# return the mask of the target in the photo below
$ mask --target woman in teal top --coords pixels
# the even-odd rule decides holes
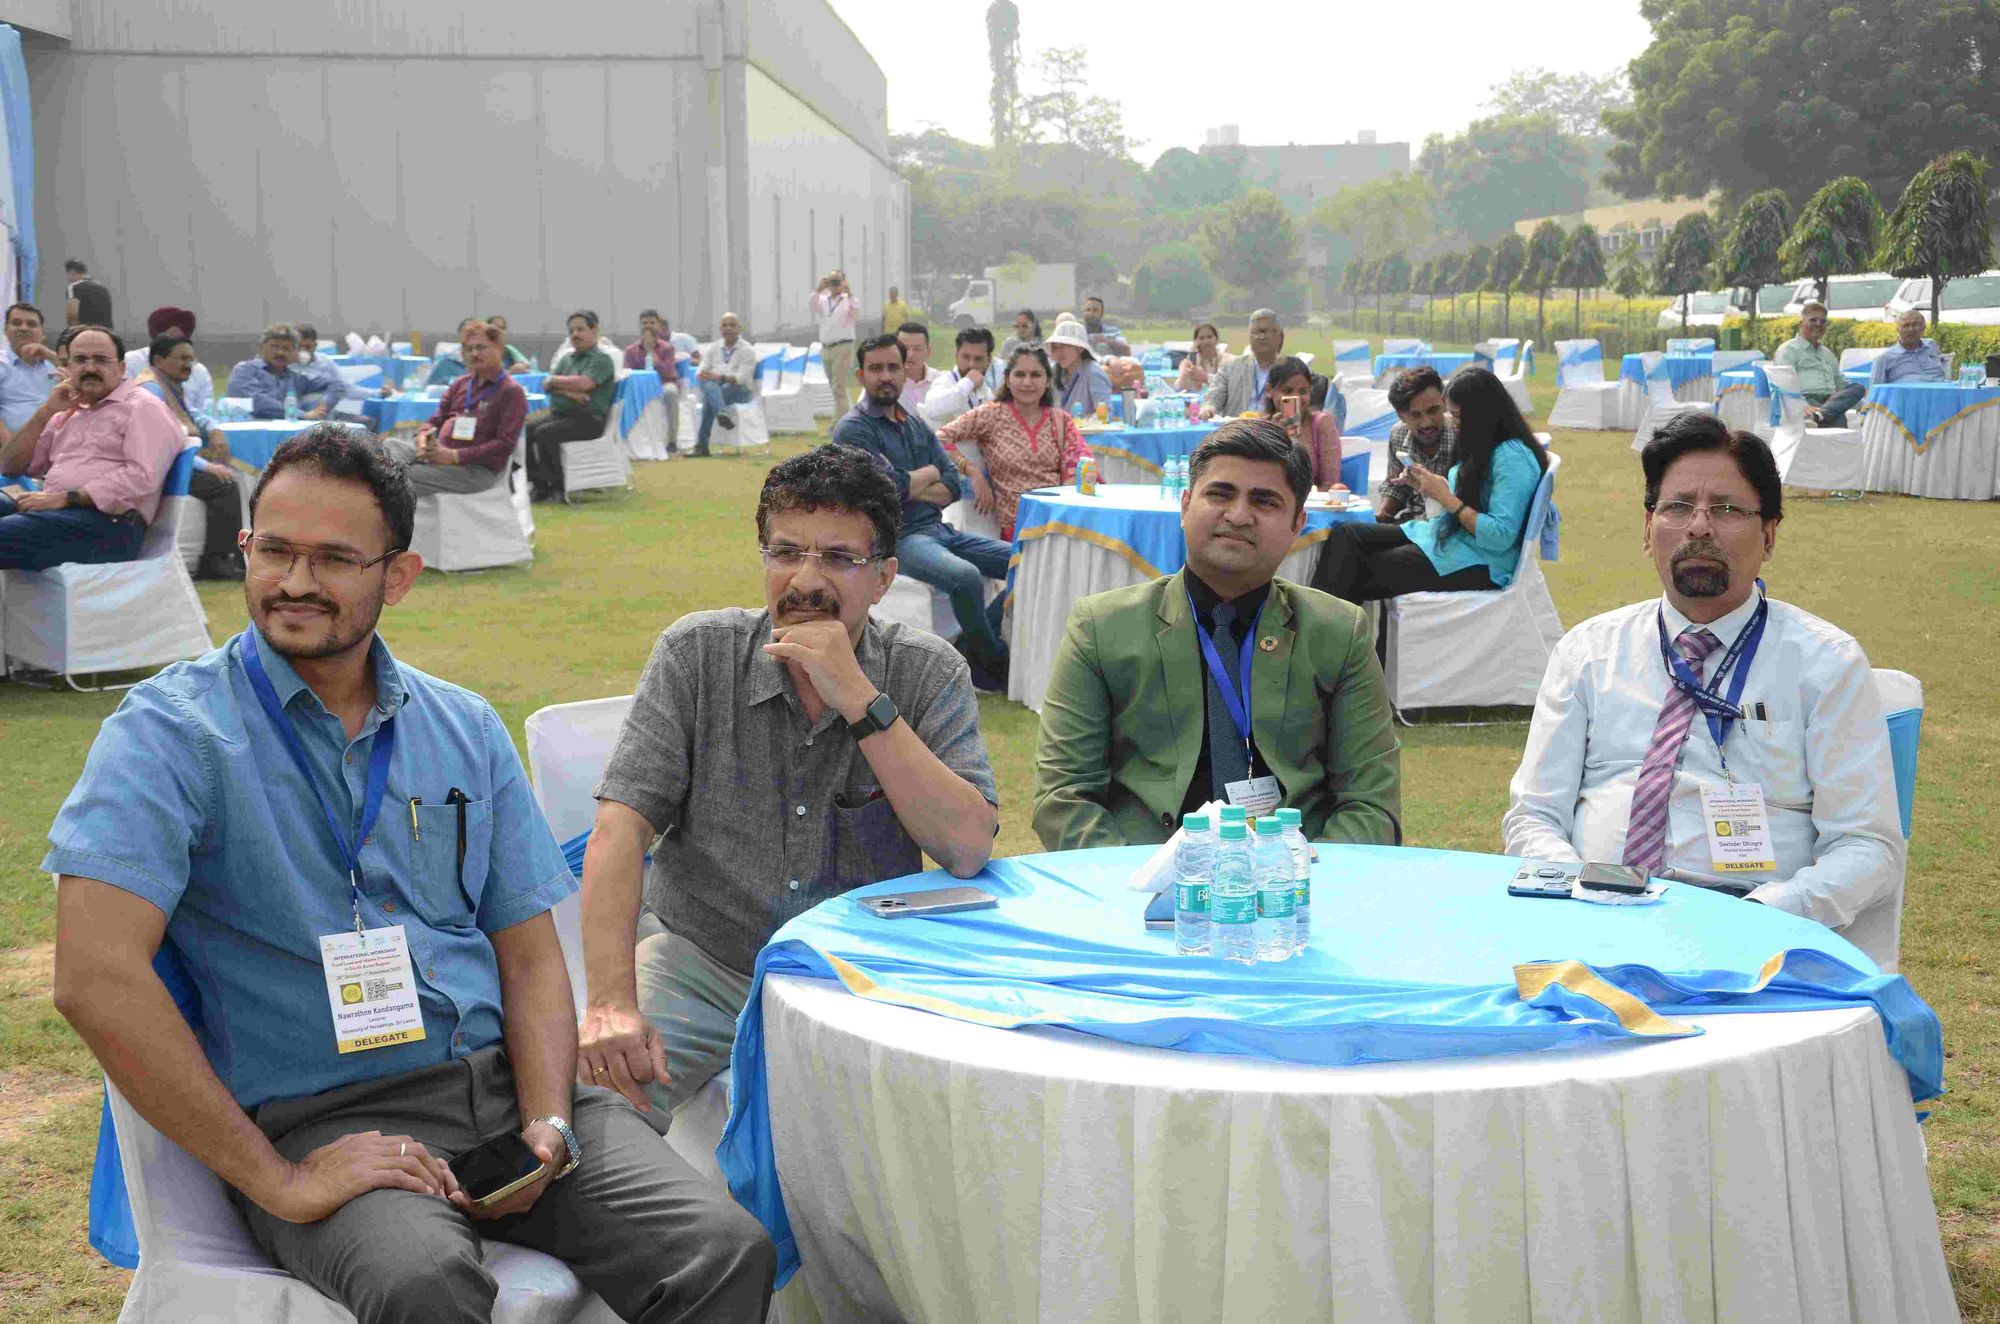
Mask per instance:
[[[1336,523],[1323,547],[1312,586],[1355,603],[1426,591],[1493,590],[1512,581],[1534,495],[1548,457],[1499,379],[1490,370],[1466,366],[1444,383],[1445,404],[1457,427],[1459,461],[1442,477],[1415,464],[1405,471],[1438,514],[1401,525]]]

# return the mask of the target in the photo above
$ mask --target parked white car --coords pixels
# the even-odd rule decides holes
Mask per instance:
[[[2000,270],[1991,270],[1975,276],[1951,279],[1944,287],[1939,308],[1941,320],[1966,325],[2000,325]],[[1931,301],[1931,282],[1927,277],[1905,280],[1886,308],[1887,317],[1894,319],[1913,308],[1928,315]]]
[[[1878,321],[1894,322],[1894,315],[1886,313],[1887,306],[1903,283],[1899,278],[1882,272],[1832,276],[1829,281],[1826,302],[1830,318],[1869,322]],[[1802,311],[1804,303],[1813,297],[1816,283],[1809,279],[1799,281],[1792,298],[1783,309],[1785,315],[1796,316]]]
[[[1688,326],[1720,327],[1728,316],[1748,317],[1751,293],[1748,287],[1737,287],[1727,291],[1709,291],[1695,293],[1687,321]],[[1795,283],[1765,285],[1757,291],[1758,316],[1774,316],[1780,314],[1796,289]],[[1681,324],[1681,306],[1687,296],[1682,296],[1669,303],[1656,320],[1657,328],[1677,330]]]

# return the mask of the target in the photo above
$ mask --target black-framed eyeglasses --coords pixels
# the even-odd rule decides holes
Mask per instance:
[[[799,568],[809,559],[818,561],[823,569],[830,573],[853,573],[886,558],[880,555],[859,556],[840,550],[814,551],[784,545],[772,546],[760,546],[760,554],[768,567],[790,570]]]
[[[253,535],[247,530],[239,534],[239,545],[244,553],[247,574],[262,580],[276,583],[287,578],[300,557],[306,558],[312,579],[324,587],[337,588],[353,584],[367,570],[404,552],[406,548],[394,548],[373,559],[363,560],[332,549],[295,547],[279,539]]]
[[[1726,503],[1700,506],[1684,501],[1661,502],[1653,510],[1654,520],[1664,527],[1676,530],[1690,527],[1698,514],[1707,513],[1711,526],[1719,531],[1728,532],[1740,531],[1761,517],[1761,511],[1742,508]]]

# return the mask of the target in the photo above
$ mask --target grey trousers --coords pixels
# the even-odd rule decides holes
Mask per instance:
[[[636,966],[640,1011],[661,1035],[671,1083],[663,1086],[656,1082],[646,1086],[654,1107],[646,1117],[664,1134],[673,1111],[729,1064],[738,1018],[747,1000],[753,978],[719,962],[694,943],[668,930],[653,912],[642,910],[639,921]]]
[[[393,457],[406,465],[412,486],[418,497],[438,493],[465,494],[483,491],[500,479],[499,473],[481,464],[421,464],[416,462],[416,447],[411,440],[398,436],[384,438],[384,448]]]
[[[687,1167],[624,1100],[609,1090],[577,1085],[570,1120],[584,1153],[580,1167],[551,1186],[525,1214],[476,1223],[439,1197],[396,1190],[368,1191],[317,1224],[289,1224],[232,1192],[253,1237],[274,1263],[350,1309],[362,1324],[482,1324],[490,1319],[498,1287],[481,1260],[481,1236],[532,1247],[560,1259],[622,1319],[630,1321],[762,1321],[769,1305],[776,1255],[761,1226],[725,1192]],[[458,1060],[257,1108],[254,1121],[292,1162],[343,1135],[372,1130],[414,1137],[434,1155],[449,1159],[489,1136],[521,1126],[511,1067],[497,1045]]]

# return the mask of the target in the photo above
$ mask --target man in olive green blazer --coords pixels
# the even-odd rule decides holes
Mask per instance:
[[[1249,754],[1225,750],[1225,760],[1248,758],[1250,775],[1276,777],[1281,804],[1299,808],[1308,837],[1344,842],[1400,844],[1400,749],[1369,623],[1361,610],[1329,595],[1272,576],[1303,527],[1311,474],[1305,455],[1275,423],[1232,421],[1205,440],[1193,455],[1181,514],[1189,558],[1182,573],[1078,601],[1056,658],[1042,709],[1032,813],[1040,840],[1050,849],[1157,843],[1168,838],[1185,810],[1223,795],[1225,781],[1211,750],[1237,730],[1196,632],[1214,632],[1216,604],[1235,604],[1252,621]]]

